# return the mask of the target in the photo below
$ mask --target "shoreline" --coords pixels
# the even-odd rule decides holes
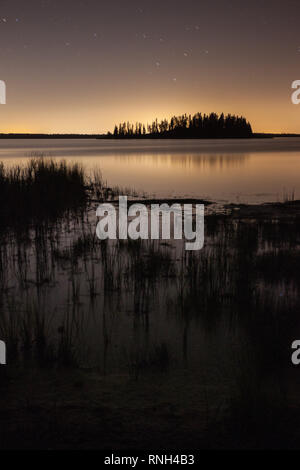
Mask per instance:
[[[200,140],[198,141],[207,140],[242,140],[265,139],[271,139],[279,137],[294,138],[292,137],[299,138],[300,134],[278,133],[253,133],[252,136],[246,137],[177,137],[179,136],[174,137],[168,136],[164,137],[160,136],[154,136],[147,135],[139,137],[117,137],[104,134],[89,134],[65,133],[51,134],[43,133],[39,134],[21,133],[0,133],[0,139],[101,139],[114,140],[118,141],[127,140]]]
[[[232,216],[235,218],[250,218],[277,217],[300,216],[300,200],[287,201],[281,202],[266,202],[258,204],[242,203],[220,203],[216,201],[198,198],[137,198],[127,200],[128,205],[137,204],[143,204],[147,206],[154,204],[190,204],[203,204],[210,207],[213,206],[212,213],[206,215],[227,215]],[[115,200],[106,199],[102,201],[99,201],[95,199],[90,199],[90,203],[103,203],[118,204],[118,200],[114,199]],[[224,209],[225,213],[213,212],[215,209],[220,210]]]

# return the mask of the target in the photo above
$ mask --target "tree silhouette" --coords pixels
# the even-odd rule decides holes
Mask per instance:
[[[108,132],[107,137],[116,138],[132,138],[136,139],[143,138],[175,138],[179,139],[224,138],[250,138],[253,134],[251,124],[242,116],[238,116],[229,114],[225,116],[223,113],[219,115],[215,113],[205,114],[197,113],[193,116],[185,114],[178,116],[173,116],[169,121],[165,119],[159,122],[156,120],[146,126],[142,123],[136,121],[135,125],[128,122],[115,125],[113,133]]]

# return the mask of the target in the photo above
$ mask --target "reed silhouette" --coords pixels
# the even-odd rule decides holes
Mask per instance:
[[[300,447],[297,433],[300,407],[297,399],[300,389],[290,362],[289,346],[299,327],[300,216],[290,211],[298,202],[281,203],[285,217],[271,216],[247,217],[244,212],[233,210],[232,214],[208,214],[205,219],[205,247],[198,252],[187,253],[179,241],[162,242],[158,240],[99,240],[95,235],[95,200],[105,198],[108,192],[99,173],[93,178],[67,164],[34,161],[22,171],[3,169],[3,185],[9,193],[11,183],[27,195],[25,208],[32,202],[41,176],[70,185],[70,195],[61,205],[62,210],[48,218],[37,217],[38,211],[32,209],[33,218],[19,230],[0,230],[0,338],[6,342],[8,367],[0,377],[1,401],[0,448],[109,448],[231,448]],[[45,197],[46,207],[58,201],[54,186]],[[11,196],[7,201],[15,211],[16,199]],[[76,190],[85,196],[77,199]]]

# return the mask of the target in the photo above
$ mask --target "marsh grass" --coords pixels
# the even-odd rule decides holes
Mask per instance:
[[[237,446],[252,442],[260,445],[263,439],[272,435],[272,419],[277,419],[276,436],[280,436],[280,425],[284,425],[283,411],[289,408],[285,382],[290,360],[289,346],[300,327],[299,317],[300,217],[257,219],[240,219],[219,215],[206,216],[205,225],[205,246],[201,251],[193,253],[156,241],[99,241],[95,235],[96,217],[88,218],[81,208],[88,207],[95,194],[99,200],[113,197],[117,190],[108,191],[100,173],[94,178],[95,187],[80,167],[41,158],[32,160],[27,166],[0,170],[0,193],[8,203],[2,205],[2,226],[31,219],[30,228],[25,231],[0,232],[0,337],[7,342],[9,359],[15,364],[25,364],[29,368],[66,368],[91,367],[106,375],[121,372],[135,380],[145,377],[167,377],[182,367],[187,377],[199,369],[208,377],[205,384],[216,410],[221,399],[227,402],[217,418],[210,414],[207,430],[214,427],[214,419],[222,420],[231,445]],[[220,383],[215,384],[209,376],[219,369]],[[221,360],[215,360],[214,350],[219,342]],[[225,398],[217,395],[225,383],[228,390]],[[255,441],[254,436],[259,429],[260,441]]]
[[[85,187],[85,176],[83,168],[77,164],[68,165],[65,161],[56,161],[52,159],[40,157],[31,159],[26,165],[17,165],[10,168],[5,167],[3,163],[0,164],[0,199],[6,203],[1,205],[1,217],[2,225],[7,223],[15,225],[31,218],[38,220],[44,219],[46,216],[53,217],[63,214],[66,210],[83,206],[87,199],[87,195]]]

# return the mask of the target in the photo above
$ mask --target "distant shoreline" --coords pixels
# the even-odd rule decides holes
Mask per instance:
[[[41,134],[19,133],[9,133],[5,134],[3,133],[1,134],[0,135],[0,139],[90,139],[105,138],[104,136],[97,134]]]
[[[136,139],[128,137],[116,138],[109,136],[105,134],[40,134],[18,133],[10,133],[4,134],[0,134],[0,139],[92,139],[119,140],[117,141],[126,140],[200,140],[198,141],[207,140],[249,140],[257,138],[262,139],[267,139],[279,137],[300,137],[300,134],[278,133],[255,133],[250,137],[236,138],[232,137],[216,138],[187,138],[163,138],[148,136],[147,135]]]

